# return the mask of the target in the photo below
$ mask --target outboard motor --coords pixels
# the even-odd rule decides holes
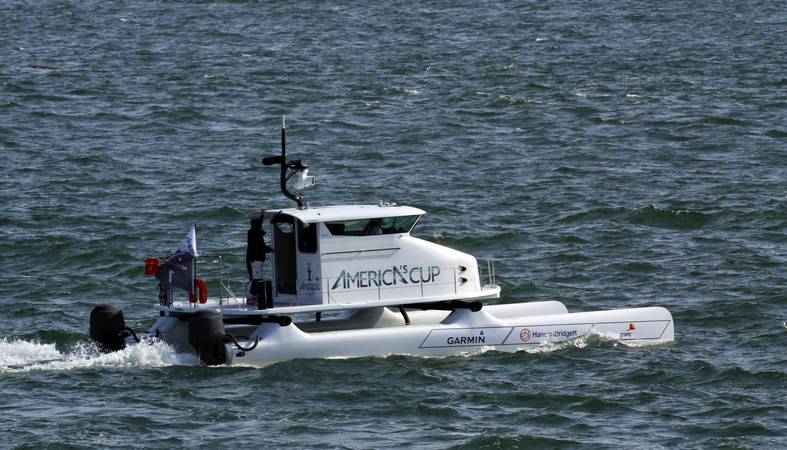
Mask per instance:
[[[124,349],[126,346],[127,329],[122,311],[110,304],[99,304],[91,311],[90,320],[90,337],[97,342],[102,352],[112,352]]]
[[[225,344],[227,341],[225,334],[222,317],[217,313],[206,311],[198,313],[194,318],[189,320],[189,342],[195,350],[202,361],[207,365],[220,365],[226,363],[227,359]]]

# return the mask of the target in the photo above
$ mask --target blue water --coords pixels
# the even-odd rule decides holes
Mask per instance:
[[[372,7],[360,2],[7,2],[0,4],[0,445],[11,448],[410,448],[787,448],[787,355],[785,251],[787,240],[787,10],[782,2],[589,2],[386,2]],[[142,259],[168,252],[196,221],[206,277],[215,284],[218,254],[236,287],[245,277],[243,258],[248,214],[261,208],[290,206],[278,192],[276,172],[259,164],[260,157],[277,152],[281,115],[288,117],[288,153],[309,163],[320,184],[305,195],[311,204],[399,202],[428,210],[413,234],[495,261],[504,302],[557,299],[574,311],[658,305],[668,308],[676,320],[676,343],[655,348],[631,348],[592,336],[561,346],[514,354],[490,353],[438,359],[402,357],[286,362],[263,368],[206,368],[160,344],[99,356],[87,337],[88,314],[95,304],[109,302],[122,308],[130,325],[144,329],[155,321],[156,285],[143,275]]]

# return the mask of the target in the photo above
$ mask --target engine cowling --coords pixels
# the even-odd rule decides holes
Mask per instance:
[[[126,346],[126,325],[122,311],[113,305],[107,304],[99,304],[91,311],[90,320],[90,335],[92,339],[98,343],[99,347],[102,352],[112,352],[124,349]]]
[[[213,312],[204,311],[199,313],[189,321],[189,342],[195,350],[202,361],[207,365],[220,365],[226,363],[227,357],[225,344],[227,341],[221,315]]]

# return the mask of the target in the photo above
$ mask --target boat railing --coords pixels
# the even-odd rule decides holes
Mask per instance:
[[[497,286],[496,280],[495,259],[489,258],[485,258],[481,260],[485,262],[479,265],[479,271],[480,281],[485,279],[488,281],[488,285],[493,287]]]
[[[242,304],[245,300],[245,294],[248,290],[249,281],[230,281],[229,273],[225,265],[225,254],[204,254],[203,252],[198,261],[196,277],[204,279],[209,283],[209,292],[212,284],[215,289],[217,283],[219,308],[232,304]],[[235,254],[228,255],[234,257],[240,256]]]
[[[401,297],[427,299],[431,297],[439,297],[448,294],[459,294],[462,275],[456,266],[439,266],[440,273],[452,273],[448,281],[421,281],[421,277],[415,282],[408,278],[406,284],[386,284],[379,280],[366,280],[369,286],[331,289],[340,277],[326,277],[321,285],[327,294],[326,299],[329,304],[343,303],[352,299],[363,299],[369,301],[378,301],[389,300]],[[245,303],[246,295],[251,283],[244,277],[243,281],[231,280],[225,262],[226,258],[224,254],[207,255],[203,254],[199,260],[197,276],[206,280],[214,289],[218,288],[218,297],[219,307]],[[491,258],[478,259],[478,284],[482,289],[487,286],[496,287],[496,277],[495,260]],[[230,254],[230,259],[237,259],[235,254]]]

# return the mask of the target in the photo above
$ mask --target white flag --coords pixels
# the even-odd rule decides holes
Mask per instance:
[[[175,253],[186,253],[190,254],[194,256],[199,256],[197,251],[196,236],[196,226],[197,225],[193,224],[189,232],[180,244]]]

